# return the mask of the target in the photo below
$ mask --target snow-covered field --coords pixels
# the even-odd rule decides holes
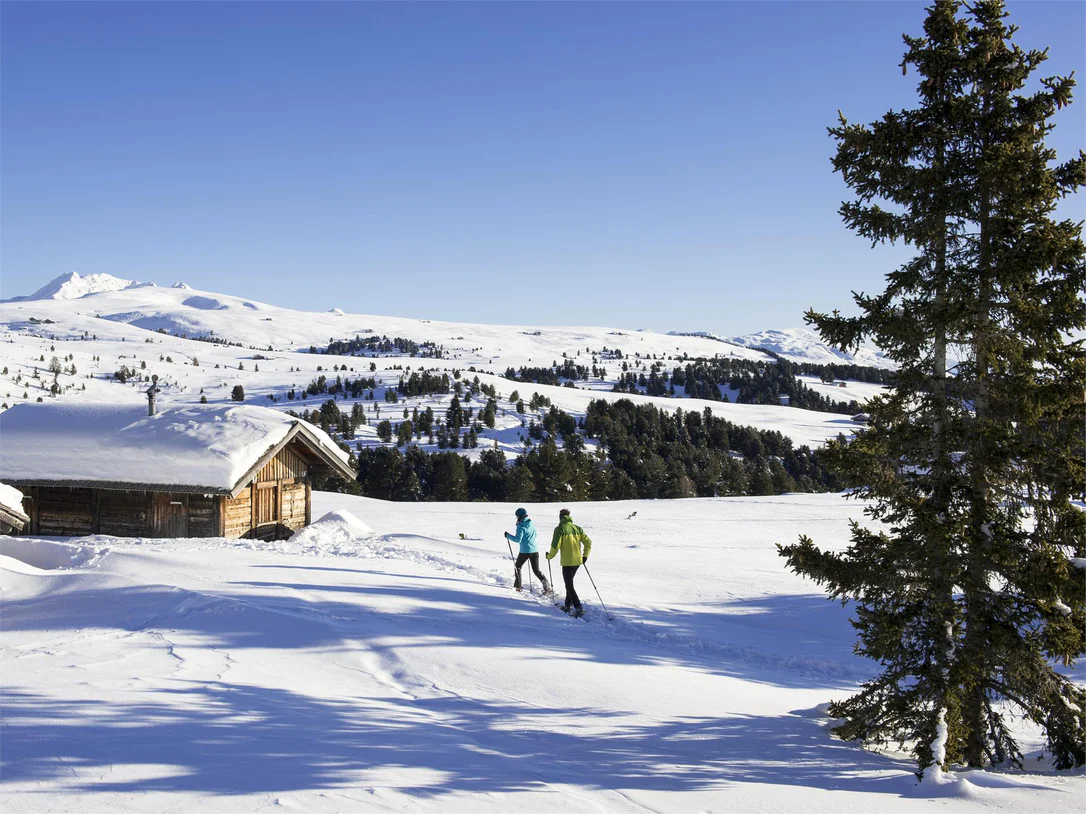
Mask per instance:
[[[585,572],[577,580],[589,616],[574,621],[540,599],[512,592],[509,558],[501,532],[512,527],[512,506],[489,504],[396,504],[318,492],[315,514],[345,509],[362,522],[320,522],[287,542],[83,538],[66,541],[5,538],[0,543],[2,703],[2,807],[5,812],[246,811],[602,812],[911,811],[1079,811],[1086,786],[1080,773],[972,772],[942,786],[917,786],[907,757],[870,753],[830,737],[820,707],[853,691],[873,667],[852,655],[847,610],[783,568],[773,546],[806,531],[822,543],[842,544],[859,506],[834,495],[577,504],[573,516],[595,540],[589,566],[614,620],[606,618]],[[546,538],[558,507],[529,506]]]

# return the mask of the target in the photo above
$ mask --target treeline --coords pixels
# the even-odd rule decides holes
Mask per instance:
[[[330,395],[334,397],[338,396],[354,398],[361,398],[368,393],[372,396],[372,391],[378,386],[375,377],[365,377],[345,378],[341,375],[337,375],[334,379],[330,379],[322,373],[311,381],[304,391],[304,396]],[[290,401],[295,399],[297,394],[292,387],[287,393],[287,397]]]
[[[523,366],[518,369],[510,367],[503,373],[504,378],[514,381],[558,386],[563,384],[563,378],[566,382],[579,381],[587,381],[590,373],[589,367],[574,363],[572,359],[566,358],[560,366],[556,361],[549,367],[533,367]],[[598,375],[602,378],[605,374],[605,369],[593,367],[592,375]]]
[[[537,445],[526,439],[526,452],[510,464],[499,449],[487,449],[475,462],[450,450],[428,453],[417,446],[360,448],[356,452],[359,467],[358,488],[365,495],[389,500],[490,501],[562,501],[738,495],[765,495],[793,491],[824,491],[838,488],[815,454],[806,446],[795,449],[789,439],[779,433],[740,427],[710,413],[669,412],[623,400],[613,404],[593,400],[581,427],[571,415],[552,407],[530,434],[544,436]],[[438,427],[456,436],[458,412]],[[598,441],[596,451],[587,449],[585,437]],[[400,445],[411,438],[399,432],[395,430]]]
[[[779,358],[775,364],[741,359],[724,358],[720,359],[698,359],[673,368],[670,375],[666,373],[662,362],[653,362],[648,372],[624,371],[613,388],[613,392],[643,393],[650,396],[673,397],[681,386],[686,397],[717,401],[727,400],[720,390],[722,386],[736,392],[735,402],[751,404],[780,404],[785,395],[790,406],[817,411],[852,415],[861,411],[861,405],[857,400],[836,401],[817,392],[797,378],[798,374],[818,375],[825,381],[832,381],[836,374],[830,369],[838,366],[800,365]],[[849,369],[877,371],[856,366],[840,366],[844,373]],[[867,375],[869,379],[886,378],[878,371]]]
[[[818,376],[822,381],[849,380],[893,386],[897,371],[877,367],[849,364],[821,364],[794,362],[784,359],[778,354],[764,349],[760,349],[769,356],[792,365],[798,374]]]
[[[329,344],[323,351],[319,351],[315,346],[311,346],[310,353],[322,353],[330,355],[374,355],[378,354],[397,355],[428,358],[443,358],[444,350],[433,342],[416,342],[407,338],[380,336],[357,336],[351,339],[337,340],[330,340]]]

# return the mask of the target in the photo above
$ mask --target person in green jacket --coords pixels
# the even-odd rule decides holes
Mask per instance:
[[[591,541],[581,528],[573,523],[568,509],[561,509],[559,516],[559,525],[554,529],[551,547],[546,556],[549,561],[561,550],[561,564],[566,593],[563,611],[569,613],[572,607],[574,616],[581,617],[585,611],[574,587],[574,578],[581,564],[586,563],[592,546]]]

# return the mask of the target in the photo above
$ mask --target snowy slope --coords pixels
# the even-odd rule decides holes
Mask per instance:
[[[83,538],[70,543],[0,539],[3,772],[0,801],[5,812],[247,812],[273,808],[303,812],[508,812],[875,811],[886,812],[1071,811],[1086,790],[1081,774],[1040,772],[970,772],[943,786],[917,786],[910,762],[898,754],[871,754],[829,736],[821,706],[854,691],[872,668],[852,655],[847,612],[812,585],[784,570],[773,546],[806,531],[823,544],[842,545],[858,507],[832,495],[577,505],[574,516],[593,538],[592,575],[615,619],[608,621],[583,569],[576,582],[590,611],[585,621],[569,619],[542,601],[514,593],[502,532],[512,527],[512,505],[396,504],[318,493],[315,510],[341,513],[287,542]],[[556,506],[528,506],[543,531],[549,530]]]
[[[381,403],[385,385],[395,385],[405,369],[453,372],[476,368],[481,383],[494,385],[503,398],[496,430],[485,432],[474,455],[495,442],[509,455],[520,454],[528,421],[539,416],[515,414],[507,398],[516,390],[526,401],[535,393],[548,396],[557,407],[579,416],[592,398],[628,398],[669,410],[709,410],[736,423],[783,432],[797,444],[816,445],[856,427],[846,416],[775,406],[755,406],[706,401],[630,396],[610,392],[625,363],[634,371],[645,372],[656,361],[668,372],[685,357],[730,357],[767,361],[766,354],[702,336],[679,336],[608,327],[500,326],[330,312],[302,312],[238,297],[194,290],[178,284],[172,287],[138,286],[89,294],[75,299],[47,299],[0,303],[0,362],[9,372],[0,375],[0,403],[10,405],[50,395],[55,381],[60,400],[140,402],[149,376],[160,376],[161,403],[228,402],[234,385],[243,385],[247,403],[294,410],[317,407],[327,396],[290,402],[287,393],[302,391],[311,380],[341,366],[349,378],[373,372],[378,381],[377,403],[366,403],[370,424],[360,430],[358,443],[377,444],[374,418],[402,419],[402,408],[432,408],[441,416],[452,396],[416,399],[390,407]],[[402,337],[419,343],[432,342],[444,348],[443,359],[384,356],[371,358],[309,354],[309,347],[358,336]],[[565,357],[589,368],[596,359],[606,375],[577,383],[576,388],[514,383],[500,377],[508,367],[549,366]],[[137,373],[126,385],[108,380],[122,366]],[[63,371],[54,376],[47,371],[54,357]],[[625,359],[608,358],[617,349]]]
[[[809,330],[793,328],[781,330],[768,330],[732,338],[728,341],[744,347],[766,349],[792,361],[819,364],[852,364],[890,369],[897,369],[897,364],[877,351],[869,348],[860,348],[854,353],[844,352],[825,345],[817,334]]]

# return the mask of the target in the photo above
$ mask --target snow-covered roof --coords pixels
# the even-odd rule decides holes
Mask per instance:
[[[23,495],[19,490],[6,484],[0,483],[0,514],[6,513],[17,519],[21,520],[25,523],[27,519],[22,507]]]
[[[21,484],[56,484],[221,494],[238,492],[258,469],[292,439],[301,438],[318,464],[350,478],[348,456],[322,430],[284,413],[264,407],[240,405],[200,405],[168,406],[149,417],[144,405],[76,403],[20,404],[0,414],[0,480]]]

